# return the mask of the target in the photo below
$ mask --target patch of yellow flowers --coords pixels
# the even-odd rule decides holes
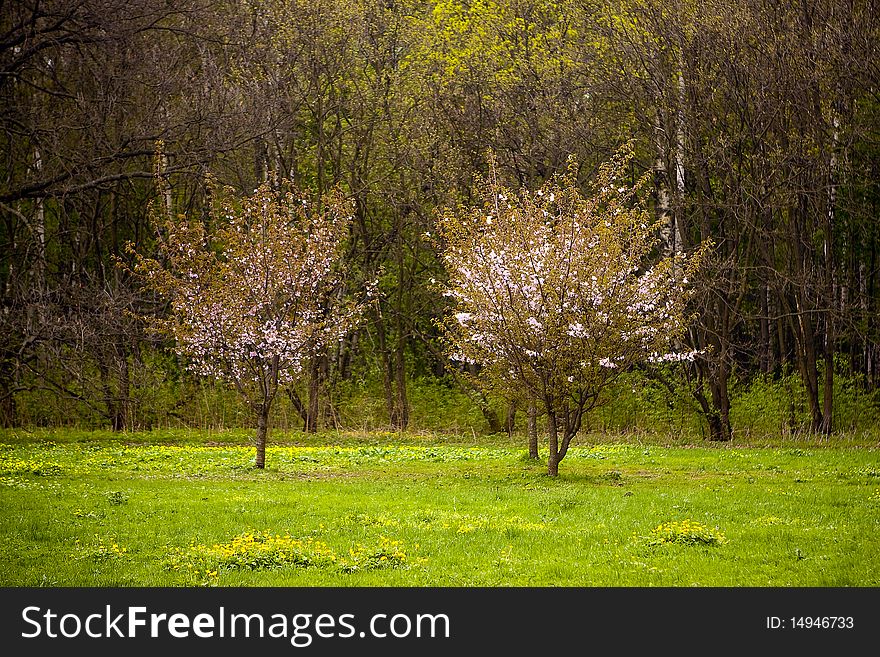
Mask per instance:
[[[325,543],[310,537],[300,538],[263,531],[248,531],[232,538],[229,542],[210,545],[192,543],[186,548],[169,548],[165,562],[166,569],[181,572],[199,577],[216,578],[221,571],[244,570],[260,570],[291,567],[307,567],[332,568],[347,572],[380,568],[399,567],[406,565],[408,558],[402,542],[381,536],[375,546],[358,545],[350,550],[348,558],[341,558]]]
[[[663,523],[652,530],[648,541],[650,545],[669,544],[676,544],[695,545],[699,544],[708,545],[720,545],[728,542],[725,536],[715,528],[710,528],[698,522],[688,519]]]
[[[259,532],[249,531],[236,536],[228,543],[216,543],[211,545],[191,543],[188,548],[176,548],[169,551],[166,566],[172,570],[187,570],[195,572],[205,572],[210,575],[221,570],[252,570],[278,568],[286,566],[324,566],[332,564],[336,561],[336,556],[326,544],[311,538],[300,539],[285,535],[273,534],[267,531]]]
[[[8,475],[21,475],[32,474],[36,475],[49,476],[61,474],[62,468],[58,463],[32,459],[24,459],[4,454],[0,454],[0,473]]]

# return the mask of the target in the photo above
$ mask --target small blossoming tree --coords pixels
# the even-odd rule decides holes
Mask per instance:
[[[351,219],[351,206],[338,191],[316,200],[284,183],[276,190],[267,183],[239,202],[232,202],[230,193],[214,203],[208,226],[200,220],[166,211],[158,213],[159,253],[154,257],[137,256],[135,271],[147,285],[170,302],[170,315],[155,321],[157,329],[175,340],[175,348],[192,372],[229,382],[244,397],[257,422],[255,467],[264,468],[271,407],[280,385],[294,381],[311,355],[344,336],[361,316],[362,305],[340,300],[340,257]]]
[[[689,359],[694,355],[674,352],[674,345],[684,330],[688,280],[703,257],[703,248],[692,254],[658,258],[658,229],[639,200],[643,183],[631,186],[617,182],[631,155],[624,149],[599,171],[593,195],[583,196],[575,185],[573,161],[567,172],[534,191],[512,191],[498,183],[494,174],[479,183],[485,198],[481,206],[445,212],[439,222],[449,280],[446,295],[453,300],[453,309],[441,324],[453,359],[480,365],[480,383],[509,397],[527,397],[542,405],[547,417],[549,447],[548,472],[554,477],[586,413],[601,401],[605,388],[623,371],[638,362]]]

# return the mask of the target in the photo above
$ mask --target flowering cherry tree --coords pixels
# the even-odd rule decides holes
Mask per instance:
[[[658,362],[693,358],[693,353],[677,353],[673,347],[684,329],[688,279],[703,257],[704,247],[691,254],[658,258],[658,229],[639,200],[642,183],[632,186],[618,181],[631,154],[624,149],[600,170],[592,195],[584,197],[575,185],[573,161],[565,174],[550,181],[536,191],[511,191],[498,183],[494,173],[479,183],[484,196],[482,206],[448,211],[441,216],[440,231],[449,279],[446,293],[454,307],[441,324],[453,359],[481,365],[481,383],[512,398],[527,397],[542,405],[547,417],[549,447],[548,472],[554,477],[586,413],[602,400],[602,392],[620,373],[640,361]]]
[[[257,422],[255,467],[264,468],[271,407],[280,385],[296,379],[310,355],[344,336],[361,316],[362,305],[340,300],[340,259],[350,223],[351,207],[338,191],[316,200],[285,183],[275,190],[267,183],[238,203],[228,194],[214,204],[208,228],[202,221],[166,211],[158,215],[159,254],[154,258],[138,256],[135,270],[146,283],[170,302],[170,315],[157,321],[156,328],[175,340],[175,348],[193,372],[229,382],[244,397]]]

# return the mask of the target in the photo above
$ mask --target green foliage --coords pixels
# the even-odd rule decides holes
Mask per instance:
[[[641,369],[623,373],[606,391],[603,402],[591,412],[585,423],[587,431],[606,433],[661,433],[693,439],[699,438],[703,432],[702,420],[695,407],[696,403],[684,387],[671,389],[653,377],[647,376]],[[671,382],[677,380],[670,377]]]
[[[763,437],[784,434],[800,434],[809,432],[810,422],[809,409],[805,393],[799,375],[792,372],[776,378],[766,377],[757,377],[748,383],[735,382],[732,395],[731,421],[735,435],[749,441],[751,437]],[[876,429],[880,424],[880,400],[875,393],[868,392],[860,376],[836,375],[833,388],[833,413],[836,430],[845,435],[860,432],[870,435],[876,435]],[[820,378],[824,369],[820,367]]]
[[[530,76],[537,76],[548,84],[553,79],[566,73],[577,74],[573,69],[576,54],[573,48],[577,34],[566,12],[570,7],[566,0],[531,0],[525,3],[511,3],[493,0],[466,2],[459,0],[434,0],[430,15],[425,21],[426,32],[425,51],[417,53],[428,65],[437,69],[433,80],[442,85],[467,84],[479,79],[484,82],[483,92],[488,98],[508,88],[527,83]]]
[[[833,390],[833,396],[834,422],[836,430],[845,433],[861,432],[872,433],[880,424],[880,389],[869,390],[863,375],[857,374],[848,376],[836,375]]]
[[[412,429],[439,432],[462,433],[475,432],[483,435],[488,429],[486,420],[476,403],[458,387],[447,379],[436,379],[425,377],[412,381],[409,396],[411,407]]]
[[[749,383],[734,382],[731,409],[731,422],[735,435],[774,435],[789,433],[799,433],[807,431],[809,426],[809,415],[806,396],[799,378],[795,373],[788,373],[774,380],[768,377],[758,377]]]
[[[407,392],[410,405],[410,422],[408,430],[417,431],[485,434],[488,428],[486,421],[476,403],[458,387],[447,379],[424,376],[410,379]],[[373,431],[387,429],[390,424],[387,407],[383,398],[382,383],[375,374],[367,378],[338,382],[332,391],[339,427],[344,430]]]
[[[193,377],[180,369],[175,358],[164,352],[144,350],[139,365],[131,367],[134,398],[131,408],[131,427],[136,430],[185,427],[202,430],[224,430],[251,427],[251,414],[236,391],[223,384]],[[607,388],[603,402],[586,417],[583,431],[615,435],[661,433],[698,441],[707,429],[688,390],[683,385],[672,389],[636,369],[623,374]],[[809,428],[809,411],[799,375],[793,372],[779,377],[757,377],[748,383],[733,378],[731,418],[735,442],[770,442],[777,435],[804,436]],[[450,381],[426,375],[409,381],[411,431],[485,435],[490,427],[476,403]],[[390,426],[378,371],[368,376],[339,381],[323,392],[322,404],[333,402],[340,431],[381,431]],[[80,402],[37,389],[21,393],[18,398],[21,417],[26,427],[74,427],[91,430],[107,426],[106,419]],[[859,433],[875,437],[880,423],[880,402],[876,393],[868,392],[861,378],[838,374],[835,379],[834,396],[835,423],[844,436]],[[297,431],[303,426],[301,417],[286,396],[279,395],[273,411],[275,428],[280,431]],[[496,397],[490,401],[501,419],[506,415],[506,401]],[[521,407],[517,415],[517,435],[525,435],[525,412]]]
[[[112,491],[107,494],[107,499],[110,505],[116,506],[124,504],[128,501],[128,497],[126,493],[116,490],[118,491]]]
[[[370,546],[359,544],[349,550],[349,558],[340,561],[340,567],[343,572],[352,573],[361,570],[368,570],[386,568],[402,567],[407,565],[408,557],[404,547],[401,541],[388,538],[384,536],[380,536],[376,545]]]

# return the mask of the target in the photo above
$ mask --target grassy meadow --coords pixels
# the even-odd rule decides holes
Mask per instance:
[[[561,464],[559,478],[548,478],[545,464],[528,460],[522,437],[429,434],[273,432],[265,471],[255,471],[249,431],[202,432],[178,430],[119,434],[62,430],[0,432],[0,581],[3,586],[390,586],[676,586],[880,586],[880,455],[876,442],[841,439],[831,443],[805,440],[752,446],[679,443],[660,436],[583,436]]]

